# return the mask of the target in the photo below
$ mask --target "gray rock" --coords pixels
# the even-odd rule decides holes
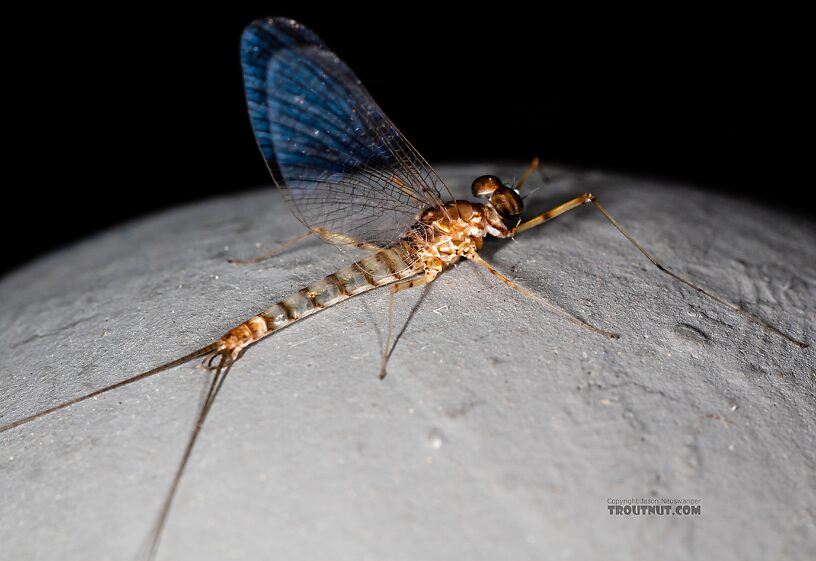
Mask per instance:
[[[445,272],[424,295],[420,289],[397,295],[397,329],[414,309],[383,382],[376,377],[384,336],[387,290],[369,292],[309,318],[252,347],[229,375],[187,469],[161,543],[159,559],[415,560],[472,559],[807,559],[816,549],[816,409],[813,347],[803,350],[697,295],[656,270],[590,207],[508,241],[487,243],[482,256],[530,289],[599,326],[622,334],[620,341],[605,340],[552,315],[468,262]],[[127,224],[36,262],[0,281],[0,424],[140,372],[209,343],[236,323],[351,259],[315,240],[258,265],[236,266],[226,259],[253,256],[303,231],[272,188],[164,212]],[[150,529],[188,435],[208,377],[191,366],[184,366],[0,434],[0,558],[112,560],[132,558]],[[668,265],[752,310],[794,336],[812,343],[816,318],[816,228],[803,220],[687,187],[600,173],[550,170],[555,179],[527,199],[529,216],[590,190],[634,235]],[[700,516],[612,516],[608,498],[700,498]],[[524,167],[443,167],[439,171],[462,194],[473,177],[486,172],[519,173]]]

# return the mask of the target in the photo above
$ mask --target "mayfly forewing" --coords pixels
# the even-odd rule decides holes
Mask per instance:
[[[351,70],[311,31],[291,20],[277,18],[256,21],[244,31],[241,50],[245,84],[251,121],[262,153],[274,176],[278,170],[282,181],[277,183],[296,216],[311,230],[330,232],[341,236],[320,236],[333,243],[346,244],[346,239],[385,248],[398,241],[417,221],[422,212],[431,207],[444,207],[440,191],[448,191],[444,183],[380,109]]]

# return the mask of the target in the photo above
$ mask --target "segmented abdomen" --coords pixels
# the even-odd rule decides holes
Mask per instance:
[[[226,333],[220,340],[223,349],[238,351],[252,343],[296,321],[357,294],[407,278],[415,276],[422,271],[421,263],[417,263],[410,246],[406,242],[394,247],[381,251],[345,267],[310,285],[288,296],[264,311]]]

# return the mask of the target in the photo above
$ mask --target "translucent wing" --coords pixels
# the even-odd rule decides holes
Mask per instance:
[[[276,181],[299,219],[309,228],[320,233],[333,232],[354,240],[384,247],[396,241],[414,224],[426,208],[441,205],[440,188],[446,189],[442,181],[379,108],[354,74],[313,32],[292,20],[277,18],[252,22],[243,33],[241,51],[245,86],[251,120],[258,143],[274,177],[276,168],[280,170],[283,182]]]

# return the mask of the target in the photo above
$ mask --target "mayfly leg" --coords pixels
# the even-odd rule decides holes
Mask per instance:
[[[242,259],[228,259],[227,263],[244,265],[249,264],[256,264],[277,256],[283,253],[301,242],[314,236],[317,236],[326,241],[339,245],[350,245],[362,250],[375,253],[381,250],[381,247],[363,242],[360,242],[344,235],[332,232],[322,228],[315,228],[306,232],[283,243],[266,253],[252,258]]]
[[[600,329],[573,315],[567,311],[547,301],[525,288],[519,285],[498,271],[475,252],[466,256],[469,259],[486,268],[492,274],[498,278],[507,285],[525,296],[534,300],[551,312],[572,322],[581,327],[599,335],[612,339],[618,339],[620,335]]]
[[[535,170],[538,170],[542,178],[545,183],[549,182],[550,178],[546,175],[542,167],[541,167],[539,158],[535,156],[521,177],[514,186],[516,191],[520,191],[523,186]]]
[[[228,353],[222,352],[217,366],[213,368],[214,372],[205,397],[200,408],[194,427],[189,437],[184,451],[173,478],[171,485],[164,498],[161,509],[154,525],[149,538],[141,552],[140,558],[148,560],[154,559],[158,549],[159,542],[182,477],[206,418],[219,392],[234,361],[230,360]]]
[[[389,302],[388,306],[386,339],[379,374],[379,379],[384,379],[387,373],[387,363],[391,353],[391,345],[393,318],[393,311],[396,293],[408,289],[427,285],[436,278],[438,272],[432,270],[421,276],[391,285],[389,293]]]
[[[802,348],[808,348],[808,344],[798,340],[777,328],[758,316],[747,311],[716,293],[699,286],[687,278],[672,271],[662,264],[631,235],[597,200],[595,196],[590,193],[585,193],[519,225],[514,231],[514,235],[538,226],[571,210],[589,203],[593,204],[604,217],[609,222],[659,270],[700,293],[775,334]]]
[[[265,254],[262,254],[252,258],[244,259],[228,259],[227,262],[233,264],[254,264],[259,263],[279,255],[300,242],[316,234],[310,230],[302,234],[279,245]]]
[[[357,240],[349,236],[328,230],[324,228],[314,228],[313,230],[315,234],[325,241],[337,245],[345,245],[352,246],[367,252],[375,253],[380,252],[383,248],[377,245]]]

